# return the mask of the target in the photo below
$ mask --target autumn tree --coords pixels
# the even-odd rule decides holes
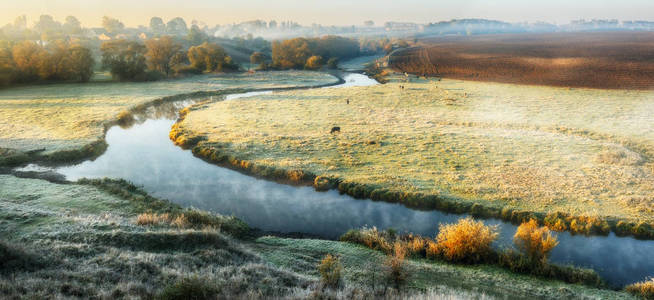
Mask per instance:
[[[191,47],[188,51],[188,59],[193,67],[199,70],[204,70],[208,72],[221,71],[234,68],[232,64],[231,57],[229,57],[223,48],[219,45],[205,42],[201,45]]]
[[[146,61],[146,47],[138,42],[123,40],[107,41],[101,45],[102,59],[102,64],[105,69],[109,69],[113,77],[119,80],[141,80],[145,79]]]
[[[273,64],[277,67],[283,69],[302,68],[312,53],[312,46],[310,40],[303,38],[295,38],[293,39],[273,42],[272,47]]]
[[[147,59],[148,68],[161,72],[167,76],[170,75],[172,58],[182,49],[182,45],[174,41],[172,37],[168,36],[165,36],[160,38],[147,40],[145,44],[147,51],[146,55]]]
[[[38,74],[41,52],[44,50],[38,45],[31,41],[25,41],[13,46],[12,53],[13,61],[16,67],[16,69],[20,74],[20,81],[31,81],[38,78]]]

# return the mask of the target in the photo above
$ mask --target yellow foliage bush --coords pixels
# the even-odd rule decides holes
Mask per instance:
[[[321,261],[321,262],[318,266],[318,270],[321,276],[321,282],[327,286],[332,287],[339,287],[341,280],[341,275],[342,267],[339,258],[328,253]]]
[[[470,217],[461,219],[455,224],[441,225],[439,233],[437,237],[438,247],[443,257],[450,261],[476,263],[484,260],[491,252],[491,243],[498,237],[497,226],[486,226],[483,222],[474,220]]]
[[[625,288],[627,292],[643,298],[644,299],[654,299],[654,278],[651,279],[646,281],[636,283],[629,285]]]
[[[558,245],[557,237],[551,234],[550,230],[546,227],[540,227],[535,219],[531,219],[530,221],[523,223],[518,227],[514,237],[514,243],[518,249],[527,255],[527,257],[534,261],[546,262],[548,256],[552,249]]]

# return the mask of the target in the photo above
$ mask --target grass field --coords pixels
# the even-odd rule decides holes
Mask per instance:
[[[179,95],[189,95],[198,92],[215,92],[220,90],[241,88],[245,89],[282,88],[301,86],[311,86],[337,82],[336,77],[316,72],[259,72],[254,74],[239,73],[235,74],[197,76],[176,80],[139,83],[119,83],[115,82],[29,86],[0,90],[0,113],[3,117],[0,122],[0,157],[12,155],[16,157],[25,152],[35,150],[44,150],[37,154],[46,156],[58,153],[75,151],[89,145],[102,143],[106,126],[116,120],[120,114],[139,105],[158,99]],[[198,96],[209,96],[202,94]]]
[[[395,201],[402,201],[412,205],[412,195],[419,195],[424,199],[449,199],[468,212],[476,210],[472,202],[494,210],[490,216],[511,219],[511,211],[537,212],[541,217],[548,213],[561,212],[574,216],[653,223],[654,219],[654,151],[654,105],[652,92],[558,88],[449,80],[435,81],[413,79],[409,84],[403,78],[395,77],[391,83],[379,86],[285,92],[193,107],[173,130],[171,137],[179,143],[199,140],[195,152],[213,160],[251,171],[261,166],[290,171],[300,170],[307,174],[337,179],[339,190],[352,195]],[[637,231],[643,229],[648,237],[650,225],[644,223]],[[330,134],[332,126],[340,126],[340,133]],[[388,199],[378,195],[388,192],[396,199]],[[289,171],[289,179],[298,174]],[[364,186],[363,190],[357,190],[356,184]],[[504,210],[509,209],[509,217],[504,216]]]
[[[275,237],[239,238],[225,226],[238,221],[218,216],[199,218],[203,222],[217,218],[223,222],[222,230],[215,227],[187,226],[182,228],[171,224],[140,226],[138,215],[145,212],[158,213],[190,212],[168,202],[154,199],[122,181],[96,181],[91,184],[57,184],[35,179],[22,179],[7,175],[0,175],[0,265],[0,298],[149,298],[174,299],[174,295],[189,297],[190,293],[206,293],[207,297],[286,297],[305,298],[328,294],[343,299],[370,297],[374,283],[379,294],[384,283],[383,254],[363,247],[343,242],[305,239],[301,240]],[[410,275],[403,291],[404,295],[466,299],[521,298],[557,299],[561,297],[603,299],[633,299],[629,294],[519,275],[491,266],[460,266],[437,262],[411,259],[407,262],[406,270]],[[343,266],[344,288],[336,292],[321,291],[318,284],[317,263],[328,253],[339,256]]]
[[[448,37],[426,38],[421,40],[422,46],[395,52],[390,59],[391,66],[404,72],[470,80],[559,86],[622,89],[654,89],[654,57],[651,50],[654,45],[654,32],[597,32],[587,33],[518,34],[465,37]]]

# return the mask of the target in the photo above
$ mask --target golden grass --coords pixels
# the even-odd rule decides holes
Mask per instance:
[[[439,232],[436,238],[439,250],[443,257],[450,261],[461,262],[479,262],[484,261],[491,252],[491,244],[499,236],[496,226],[488,226],[480,221],[476,221],[471,218],[462,218],[457,223],[442,225],[439,228]]]
[[[477,202],[484,206],[543,213],[561,211],[575,216],[608,217],[654,222],[654,125],[654,98],[651,92],[559,88],[448,80],[434,81],[412,79],[410,83],[394,76],[391,83],[379,86],[285,92],[192,108],[183,121],[176,126],[181,139],[202,140],[198,148],[211,149],[242,164],[288,170],[301,170],[326,178],[337,178],[346,183],[355,183],[401,193],[430,195]],[[328,133],[333,126],[341,127],[341,134]],[[327,186],[326,181],[321,179],[320,186]]]
[[[136,223],[137,225],[146,226],[155,226],[163,224],[168,223],[170,222],[170,218],[169,214],[166,213],[162,214],[152,213],[142,213],[137,216]]]

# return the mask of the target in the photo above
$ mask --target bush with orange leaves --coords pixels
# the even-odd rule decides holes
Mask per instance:
[[[536,220],[532,219],[528,222],[522,223],[518,228],[514,236],[514,243],[518,249],[524,253],[532,262],[546,263],[549,255],[553,248],[557,246],[558,242],[556,236],[553,236],[548,228],[539,226]]]
[[[628,285],[625,289],[628,292],[634,295],[642,297],[644,299],[654,299],[654,278],[649,279],[649,280]]]
[[[487,260],[492,253],[491,244],[498,237],[497,226],[486,226],[483,222],[474,220],[470,217],[461,219],[455,224],[441,225],[437,239],[438,248],[442,256],[446,259],[453,262],[476,263]]]

